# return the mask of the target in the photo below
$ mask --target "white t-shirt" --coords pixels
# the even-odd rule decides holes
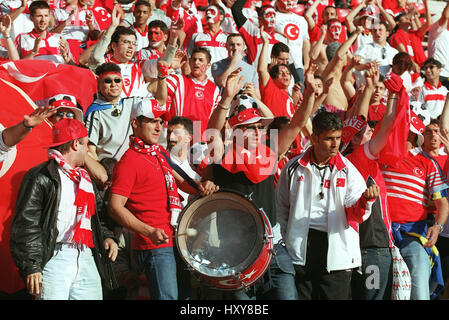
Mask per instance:
[[[288,14],[286,13],[276,12],[276,20],[275,29],[285,35],[287,41],[281,41],[290,47],[290,55],[293,61],[296,68],[303,68],[303,43],[305,40],[309,40],[308,26],[307,21],[303,17],[293,13]]]
[[[431,57],[437,60],[443,64],[443,66],[440,75],[445,77],[449,77],[449,28],[448,30],[449,25],[444,26],[440,26],[436,21],[432,26],[429,32],[428,37],[428,57],[431,58]]]

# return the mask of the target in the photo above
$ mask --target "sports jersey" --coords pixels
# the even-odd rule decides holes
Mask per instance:
[[[190,12],[190,13],[182,8],[176,9],[173,8],[170,1],[167,6],[167,10],[166,15],[173,21],[177,21],[179,17],[184,20],[184,26],[183,30],[186,34],[183,45],[184,48],[187,48],[193,34],[198,33],[203,31],[202,23],[200,18],[198,18],[194,12]]]
[[[69,20],[61,33],[66,40],[70,39],[77,40],[83,42],[88,41],[89,28],[86,21],[86,15],[89,10],[83,9],[78,6],[75,11],[70,21]],[[71,11],[75,9],[72,7],[67,7],[65,8],[58,8],[53,11],[53,15],[58,23],[59,24],[65,21],[69,18]],[[96,30],[101,30],[96,20],[94,15],[92,13],[92,24]]]
[[[134,31],[135,31],[137,39],[136,42],[137,42],[136,49],[136,53],[142,49],[147,47],[149,45],[148,34],[148,26],[146,26],[145,30],[143,33],[137,28],[132,25],[128,28],[130,29]]]
[[[147,60],[156,59],[160,58],[163,54],[158,51],[147,46],[138,51],[136,51],[135,56],[136,60],[142,60],[140,61]]]
[[[243,37],[247,46],[247,50],[248,56],[247,55],[248,63],[251,64],[256,65],[259,59],[259,57],[263,44],[263,42],[260,36],[260,31],[258,26],[248,19],[247,19],[239,30],[240,33]],[[271,33],[265,32],[269,39],[269,43],[268,52],[271,52],[272,47],[275,43],[280,42],[287,43],[287,39],[283,36],[276,32]],[[267,63],[270,63],[270,57],[268,57]]]
[[[61,34],[54,34],[47,31],[46,37],[41,40],[39,49],[37,53],[34,57],[34,59],[43,60],[49,60],[58,63],[64,64],[65,62],[61,54],[60,48]],[[20,58],[23,58],[33,50],[35,44],[35,40],[39,35],[34,29],[31,33],[23,33],[17,36],[15,40],[15,44],[17,48]]]
[[[281,41],[290,47],[290,55],[293,61],[296,68],[303,68],[303,43],[305,40],[309,40],[308,27],[307,21],[303,17],[298,15],[294,13],[287,14],[287,13],[276,12],[276,20],[275,29],[285,35],[287,41]]]
[[[438,118],[441,114],[444,107],[446,97],[448,93],[448,89],[444,86],[440,82],[437,87],[433,87],[430,83],[426,81],[421,91],[419,100],[423,103],[423,108],[428,110],[431,118],[433,119]]]
[[[204,47],[208,49],[211,54],[211,64],[222,59],[227,58],[228,54],[226,47],[226,42],[228,34],[220,30],[213,36],[207,29],[203,32],[193,34],[189,44],[188,51],[188,55],[191,56],[192,51],[194,47]]]
[[[440,171],[436,161],[428,158],[417,148],[409,151],[404,159],[400,161],[394,166],[382,165],[381,168],[385,181],[387,192],[389,209],[392,222],[403,223],[426,220],[427,214],[428,201],[438,199],[445,196],[449,187],[445,178]]]
[[[203,83],[188,76],[176,74],[173,74],[166,78],[168,95],[167,100],[167,107],[172,116],[184,116],[194,121],[194,139],[198,127],[195,121],[200,121],[200,130],[201,134],[206,130],[208,120],[213,110],[217,105],[220,99],[219,87],[207,78]]]
[[[122,89],[121,98],[125,98],[135,96],[144,97],[148,96],[147,86],[144,80],[143,74],[141,69],[145,61],[141,61],[125,63],[118,63],[110,54],[105,57],[105,62],[109,62],[116,63],[120,68],[123,81],[122,82]]]
[[[286,116],[292,118],[296,110],[292,99],[286,90],[283,90],[277,87],[274,82],[270,77],[268,82],[265,87],[259,82],[259,87],[261,95],[261,99],[264,104],[271,110],[275,117],[282,116]]]

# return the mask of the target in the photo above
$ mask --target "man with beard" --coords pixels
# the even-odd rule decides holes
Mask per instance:
[[[49,32],[48,30],[51,18],[50,6],[44,1],[34,1],[30,6],[30,18],[34,25],[34,30],[28,33],[19,34],[15,40],[15,44],[21,59],[32,59],[49,60],[58,63],[69,63],[71,60],[70,54],[66,40],[62,38],[61,34],[54,34]]]

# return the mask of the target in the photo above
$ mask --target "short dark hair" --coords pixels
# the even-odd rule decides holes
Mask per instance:
[[[193,124],[192,120],[186,117],[180,116],[175,116],[171,118],[167,124],[167,126],[176,125],[182,125],[188,132],[188,133],[192,135],[193,133]]]
[[[278,130],[289,124],[291,120],[289,117],[285,116],[278,116],[273,119],[273,120],[268,126],[267,130],[267,134],[270,135],[270,130]]]
[[[227,37],[226,42],[228,42],[228,40],[235,37],[239,37],[243,39],[242,40],[244,41],[245,44],[245,41],[243,37],[240,33],[230,33]]]
[[[165,34],[167,34],[168,30],[168,28],[167,24],[160,20],[152,20],[148,25],[148,29],[152,28],[156,28],[159,27],[161,31]]]
[[[277,42],[272,46],[271,53],[272,56],[277,57],[283,52],[289,53],[290,51],[289,47],[284,43],[280,42]]]
[[[119,40],[121,35],[132,35],[137,39],[136,33],[132,30],[123,26],[117,26],[117,27],[112,36],[111,37],[111,43],[118,43]]]
[[[393,57],[392,64],[397,66],[401,68],[401,70],[407,71],[412,69],[413,63],[413,62],[409,54],[405,52],[399,52]]]
[[[151,4],[147,1],[143,0],[139,0],[135,3],[134,7],[133,12],[137,9],[136,8],[143,5],[147,7],[151,10]]]
[[[108,180],[112,180],[113,169],[118,161],[114,158],[103,158],[100,162],[100,163],[105,169],[108,176]]]
[[[191,53],[191,57],[196,53],[200,52],[205,54],[208,62],[211,62],[211,54],[209,50],[207,48],[203,47],[199,47],[195,46],[192,51]]]
[[[312,121],[312,131],[317,137],[323,132],[333,130],[343,130],[343,124],[341,118],[336,114],[331,112],[325,111],[320,111],[315,116]]]
[[[269,73],[271,78],[274,79],[278,76],[280,71],[280,67],[285,67],[291,72],[287,64],[277,64],[270,68]]]
[[[104,63],[100,65],[95,69],[95,74],[98,76],[108,72],[117,72],[121,74],[121,68],[115,63]]]
[[[424,65],[432,64],[438,67],[438,68],[442,68],[443,66],[443,64],[439,61],[434,58],[430,57],[432,58],[429,58],[423,63],[422,67],[426,66]]]
[[[50,12],[50,7],[48,3],[46,1],[38,0],[39,1],[34,1],[30,4],[29,9],[30,15],[33,16],[36,10],[39,9],[48,9]]]

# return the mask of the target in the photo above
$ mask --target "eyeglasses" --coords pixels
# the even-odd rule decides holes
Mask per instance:
[[[424,71],[426,71],[428,69],[432,70],[433,69],[438,67],[434,65],[429,65],[431,66],[425,66],[421,69]]]
[[[122,82],[122,79],[120,78],[116,78],[112,79],[110,78],[107,78],[103,79],[103,82],[107,84],[111,84],[112,82],[113,81],[118,84]]]
[[[382,59],[385,59],[386,57],[386,48],[382,48]]]
[[[61,117],[61,118],[65,116],[67,118],[71,118],[72,120],[75,116],[76,115],[72,112],[63,112],[62,111],[55,113],[55,116],[60,117]]]
[[[120,42],[126,45],[130,45],[135,46],[137,45],[137,42],[135,41],[125,40],[123,40]]]

